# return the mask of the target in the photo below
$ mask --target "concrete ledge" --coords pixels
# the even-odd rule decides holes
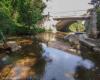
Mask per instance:
[[[80,39],[80,43],[81,43],[88,47],[95,47],[96,45],[95,44],[83,39]]]
[[[94,51],[95,52],[99,52],[100,54],[100,47],[94,43],[91,42],[84,39],[80,39],[80,45],[86,46],[88,48]]]
[[[100,48],[96,47],[95,47],[92,49],[96,52],[99,52],[100,54]]]

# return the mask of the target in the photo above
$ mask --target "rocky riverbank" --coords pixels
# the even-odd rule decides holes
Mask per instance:
[[[96,39],[86,38],[82,38],[84,39],[80,39],[80,45],[85,46],[95,52],[100,53],[100,39]]]

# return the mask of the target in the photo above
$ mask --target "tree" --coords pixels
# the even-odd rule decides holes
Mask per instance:
[[[20,0],[18,6],[18,12],[19,14],[18,19],[18,23],[20,23],[26,26],[30,27],[34,26],[37,22],[38,21],[41,19],[42,19],[42,14],[44,7],[45,9],[45,4],[41,1],[43,0]]]
[[[97,28],[99,32],[100,30],[100,7],[96,10],[97,14]]]
[[[42,0],[1,0],[0,3],[0,13],[1,11],[3,16],[4,14],[7,18],[8,19],[12,22],[10,23],[17,25],[15,26],[28,27],[30,29],[32,26],[34,28],[37,22],[42,19],[42,13],[44,8],[46,7]],[[1,18],[6,19],[4,17],[0,17]],[[7,22],[9,22],[8,20]],[[2,24],[4,24],[3,22]]]
[[[100,0],[91,0],[91,4],[95,6],[96,7],[100,7]]]
[[[83,32],[85,29],[83,24],[79,21],[80,22],[76,22],[72,24],[69,26],[69,30],[73,32]]]

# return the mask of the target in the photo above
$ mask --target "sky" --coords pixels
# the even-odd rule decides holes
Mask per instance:
[[[44,10],[44,14],[48,14],[46,13],[50,12],[50,15],[53,16],[62,16],[75,15],[82,15],[87,12],[85,11],[93,6],[89,5],[91,4],[87,4],[92,0],[50,0],[45,4],[47,4],[47,8]]]

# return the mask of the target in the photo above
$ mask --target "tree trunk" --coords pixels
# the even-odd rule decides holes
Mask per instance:
[[[96,26],[97,22],[97,18],[96,11],[94,9],[91,13],[91,19],[90,17],[91,23],[91,33],[90,34],[92,38],[97,38],[97,24]]]

